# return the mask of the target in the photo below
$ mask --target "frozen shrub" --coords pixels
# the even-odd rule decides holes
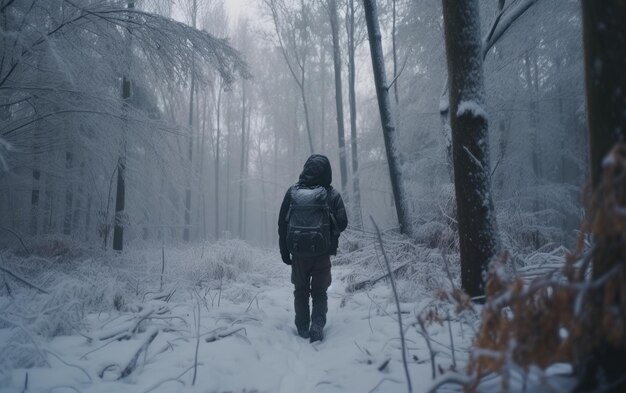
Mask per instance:
[[[504,268],[506,257],[500,262],[492,264],[486,289],[487,301],[482,312],[482,321],[468,365],[468,373],[476,377],[470,390],[474,390],[484,376],[494,373],[502,376],[502,391],[510,390],[510,375],[515,369],[527,374],[533,366],[544,370],[558,363],[570,363],[576,368],[580,391],[596,390],[596,383],[615,382],[610,391],[623,391],[626,354],[626,271],[624,265],[626,261],[626,216],[616,213],[626,205],[626,146],[617,145],[606,162],[601,183],[587,201],[587,219],[583,224],[576,252],[568,257],[558,275],[541,275],[527,284],[522,277],[509,275]],[[585,247],[586,234],[593,234],[595,241],[592,247]],[[588,273],[593,262],[593,274]]]

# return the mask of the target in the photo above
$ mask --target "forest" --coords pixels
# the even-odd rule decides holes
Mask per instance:
[[[0,0],[0,392],[281,392],[626,392],[626,2],[617,0]]]

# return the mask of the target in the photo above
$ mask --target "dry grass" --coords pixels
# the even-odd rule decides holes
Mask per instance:
[[[474,378],[465,388],[469,391],[475,391],[479,383],[488,375],[498,374],[501,378],[501,391],[508,391],[511,387],[510,373],[515,372],[525,375],[534,367],[544,370],[557,363],[568,363],[581,371],[599,349],[608,347],[624,351],[626,319],[626,270],[623,265],[626,260],[626,145],[617,145],[606,159],[602,181],[593,193],[587,192],[586,203],[587,212],[575,252],[568,256],[560,273],[552,276],[540,276],[527,283],[522,277],[507,274],[505,267],[508,257],[504,254],[500,261],[492,264],[486,289],[487,301],[482,312],[482,324],[475,340],[467,371]],[[593,235],[595,241],[591,247],[584,247],[588,235]]]

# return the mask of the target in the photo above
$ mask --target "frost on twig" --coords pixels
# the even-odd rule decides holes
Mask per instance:
[[[159,331],[158,329],[154,329],[148,333],[147,338],[144,342],[135,353],[127,365],[123,370],[120,375],[118,379],[124,378],[131,374],[136,368],[138,364],[138,360],[140,355],[145,352],[147,353],[148,348],[152,342],[156,337]]]

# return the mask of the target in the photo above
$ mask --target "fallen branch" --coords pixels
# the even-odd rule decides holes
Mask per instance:
[[[29,282],[13,273],[7,269],[0,266],[0,270],[4,272],[12,277],[19,282],[20,282],[40,292],[46,294],[50,294],[47,291]]]
[[[396,276],[411,265],[411,261],[409,261],[392,270],[391,273],[389,271],[379,276],[354,283],[351,284],[346,287],[345,291],[349,293],[355,292],[372,286],[378,282],[384,279],[392,274],[392,275]]]
[[[380,231],[374,219],[370,215],[370,218],[375,228],[378,239],[383,256],[388,272],[397,309],[399,329],[402,348],[402,359],[406,378],[408,387],[408,392],[412,393],[412,387],[406,356],[406,351],[404,335],[404,330],[402,324],[402,317],[399,299],[395,284],[393,273],[388,259],[385,251]]]
[[[26,252],[27,254],[31,254],[30,250],[28,249],[20,236],[14,231],[8,228],[1,226],[0,225],[0,229],[4,230],[10,233],[16,237],[21,244],[21,245]]]
[[[40,356],[44,361],[48,367],[50,367],[50,363],[45,355],[41,350],[38,345],[33,336],[23,325],[18,322],[6,319],[1,316],[0,315],[0,320],[4,322],[5,323],[12,325],[18,328],[24,332],[28,337],[31,341],[36,350]]]
[[[196,344],[194,360],[194,370],[192,382],[192,387],[193,385],[194,387],[197,375],[198,356],[200,340],[200,323],[201,311],[200,304],[198,301],[197,306],[197,314],[196,319],[197,317],[196,332]]]
[[[144,393],[148,393],[156,389],[162,385],[163,384],[168,382],[175,381],[180,383],[184,386],[185,386],[184,382],[180,381],[180,378],[195,367],[196,366],[195,364],[185,369],[182,373],[177,376],[173,378],[169,378],[161,381],[151,387],[145,391],[144,392]],[[202,366],[202,363],[197,364]]]
[[[238,327],[230,326],[232,327],[217,330],[217,331],[212,332],[209,336],[205,338],[205,342],[209,343],[214,342],[218,340],[232,335],[242,330],[245,332],[247,330],[243,327]]]
[[[107,340],[113,338],[118,339],[125,338],[136,332],[138,328],[140,323],[149,318],[156,310],[153,308],[147,308],[142,312],[137,315],[134,321],[132,320],[127,321],[127,323],[119,327],[102,332],[98,332],[91,337],[93,337],[99,340]]]
[[[139,357],[142,352],[146,352],[149,346],[158,334],[158,329],[155,329],[149,334],[147,339],[136,352],[128,364],[124,369],[121,374],[118,380],[125,378],[133,372],[137,366]]]

